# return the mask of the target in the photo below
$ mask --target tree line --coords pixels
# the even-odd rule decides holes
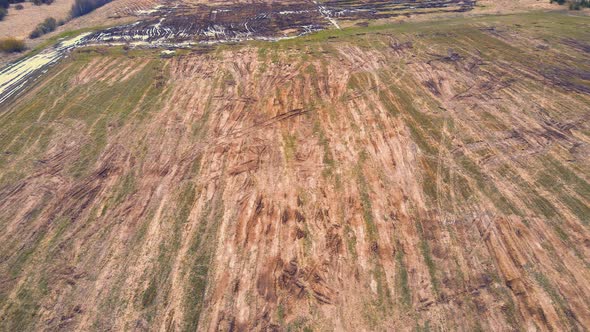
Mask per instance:
[[[583,8],[590,8],[590,0],[550,0],[550,3],[556,3],[560,5],[562,5],[567,4],[570,10],[580,10]]]

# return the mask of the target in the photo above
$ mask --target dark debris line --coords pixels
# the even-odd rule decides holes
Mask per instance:
[[[335,20],[365,20],[426,13],[423,9],[431,9],[427,12],[465,12],[474,8],[476,1],[470,0],[430,0],[416,1],[402,0],[384,1],[376,0],[364,1],[347,0],[325,2],[305,1],[294,3],[261,3],[235,4],[216,6],[201,5],[194,7],[177,6],[174,10],[165,9],[154,17],[138,23],[111,28],[96,34],[90,39],[95,42],[118,43],[126,43],[130,42],[152,44],[157,47],[159,42],[165,44],[188,42],[212,42],[235,41],[252,39],[271,40],[301,35],[328,28],[334,24]]]

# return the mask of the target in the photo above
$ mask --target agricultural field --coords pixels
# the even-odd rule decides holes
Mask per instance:
[[[74,32],[0,72],[0,331],[152,331],[268,330],[275,331],[499,330],[581,331],[590,329],[590,54],[590,17],[583,11],[515,9],[506,14],[487,1],[370,1],[186,2],[173,6],[133,9],[138,22]],[[116,0],[102,9],[112,13],[118,4]]]

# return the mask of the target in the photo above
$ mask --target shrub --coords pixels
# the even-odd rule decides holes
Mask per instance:
[[[0,21],[2,21],[7,14],[7,10],[5,8],[1,8],[0,6]]]
[[[581,8],[590,8],[590,1],[586,0],[583,0],[579,1],[574,1],[570,2],[569,7],[570,10],[581,10]]]
[[[1,52],[12,53],[21,52],[25,50],[26,46],[23,40],[18,39],[14,38],[10,37],[12,38],[4,38],[0,39],[0,50]]]
[[[49,5],[53,3],[54,0],[32,0],[33,4],[39,6],[43,4]]]
[[[26,1],[24,0],[0,0],[0,8],[3,8],[8,9],[10,4],[21,3]]]
[[[71,17],[75,18],[76,17],[82,16],[89,13],[95,9],[104,5],[112,1],[113,0],[76,0],[74,4],[71,9]]]
[[[36,29],[31,32],[30,37],[32,39],[40,37],[40,36],[48,33],[54,31],[57,27],[57,21],[53,18],[47,18],[46,20],[38,25]]]
[[[21,4],[17,4],[15,7],[16,10],[20,10],[24,9],[24,6]]]

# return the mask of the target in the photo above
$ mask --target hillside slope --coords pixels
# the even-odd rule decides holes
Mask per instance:
[[[394,330],[590,330],[590,124],[589,18],[555,13],[537,13],[325,31],[292,40],[203,47],[164,60],[158,51],[99,47],[78,49],[0,115],[0,330]]]

